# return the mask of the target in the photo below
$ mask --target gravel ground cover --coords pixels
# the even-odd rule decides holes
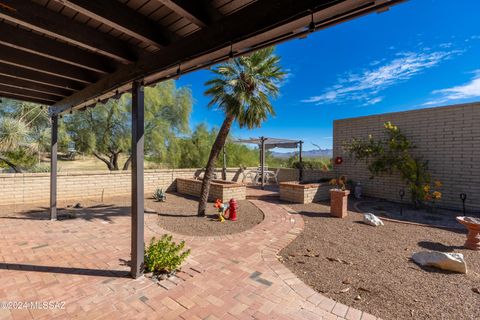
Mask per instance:
[[[251,228],[263,221],[263,213],[248,200],[238,200],[237,221],[233,221],[225,220],[224,223],[217,221],[217,209],[213,207],[213,203],[208,203],[206,217],[197,217],[198,199],[173,193],[168,193],[166,202],[157,202],[152,199],[146,199],[145,207],[154,210],[158,215],[158,222],[161,227],[169,231],[185,235],[206,236],[213,236],[233,234],[242,232]]]
[[[305,223],[304,232],[280,252],[282,262],[312,288],[337,301],[373,314],[384,319],[450,319],[454,320],[469,319],[480,319],[480,253],[462,247],[467,235],[461,230],[450,230],[386,221],[384,226],[374,227],[362,224],[362,214],[350,212],[346,219],[331,218],[328,214],[330,208],[326,205],[313,203],[304,205],[288,205],[304,217]],[[430,268],[421,268],[410,260],[412,253],[425,250],[463,253],[467,264],[468,274],[457,274]]]

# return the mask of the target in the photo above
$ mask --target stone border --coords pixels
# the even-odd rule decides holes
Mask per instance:
[[[262,252],[262,258],[270,269],[286,284],[298,295],[310,304],[305,305],[306,309],[317,314],[329,319],[334,315],[348,320],[382,320],[377,317],[357,309],[350,307],[325,296],[317,292],[302,281],[294,273],[278,260],[278,253],[289,244],[296,239],[298,235],[302,233],[304,229],[304,220],[296,211],[286,205],[277,204],[277,206],[284,210],[288,219],[292,222],[293,226],[288,232],[282,235],[280,239],[266,247]],[[254,201],[252,201],[259,209],[263,211]],[[297,214],[294,218],[292,214]]]

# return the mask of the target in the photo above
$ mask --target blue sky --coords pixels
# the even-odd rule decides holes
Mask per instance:
[[[283,67],[288,71],[288,78],[282,86],[281,97],[273,102],[277,115],[263,124],[261,128],[250,130],[233,127],[232,132],[235,137],[256,137],[261,135],[274,137],[300,139],[305,141],[305,149],[315,149],[312,142],[328,149],[332,146],[332,130],[333,120],[389,112],[446,105],[480,100],[480,4],[478,0],[411,0],[393,7],[389,11],[379,14],[371,14],[310,35],[305,39],[294,40],[277,46],[277,54],[281,56]],[[191,121],[192,127],[204,121],[211,126],[220,126],[224,116],[220,111],[207,108],[209,99],[203,95],[205,82],[213,75],[207,70],[201,70],[181,77],[178,82],[191,87],[195,101]]]

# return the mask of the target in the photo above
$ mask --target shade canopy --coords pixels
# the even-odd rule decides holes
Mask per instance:
[[[103,102],[124,92],[131,92],[133,81],[140,81],[144,85],[150,85],[162,80],[176,78],[182,74],[211,66],[215,63],[293,38],[304,38],[310,33],[368,13],[385,11],[390,6],[404,0],[304,0],[300,1],[282,0],[112,0],[93,1],[85,0],[1,0],[0,5],[0,96],[48,105],[53,115],[94,106],[98,102]]]
[[[260,138],[239,139],[234,141],[235,143],[254,144],[258,145],[260,148],[262,144],[262,140],[264,141],[265,149],[282,148],[291,148],[295,149],[298,148],[303,141],[299,140],[294,140],[277,138],[265,137],[258,137]]]

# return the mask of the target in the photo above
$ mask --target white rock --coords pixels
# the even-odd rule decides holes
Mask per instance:
[[[363,222],[366,224],[373,226],[379,226],[384,225],[383,221],[371,213],[365,213],[363,217]]]
[[[428,266],[435,267],[440,269],[452,271],[462,273],[467,273],[467,268],[466,264],[464,260],[463,254],[457,253],[447,253],[432,251],[423,251],[412,254],[413,261],[422,266]]]

